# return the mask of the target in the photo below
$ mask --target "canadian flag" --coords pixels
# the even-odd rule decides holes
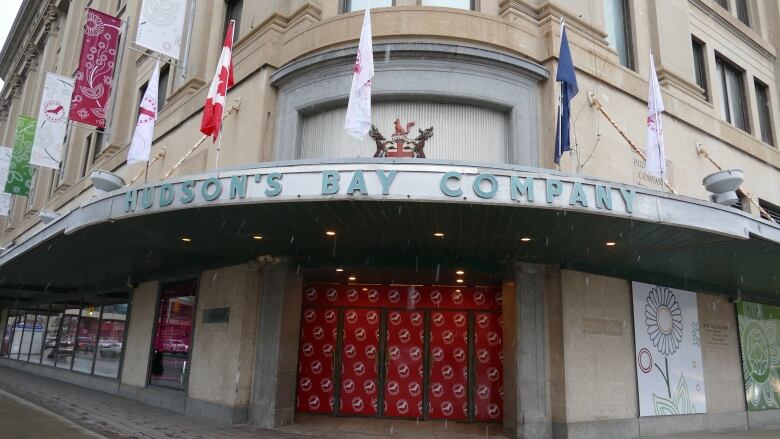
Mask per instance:
[[[222,117],[226,96],[227,90],[234,85],[234,80],[232,60],[232,46],[233,38],[234,22],[232,19],[228,26],[223,47],[215,74],[206,99],[201,124],[201,132],[206,135],[211,135],[214,142],[217,138],[221,127]]]
[[[370,13],[367,7],[365,11],[361,34],[352,82],[345,123],[345,130],[355,138],[362,140],[368,132],[371,127],[371,82],[374,75],[374,69]]]
[[[128,153],[127,163],[132,164],[149,160],[153,136],[154,124],[157,119],[158,107],[158,92],[160,63],[158,59],[149,81],[142,100],[140,104],[139,113],[136,127]]]

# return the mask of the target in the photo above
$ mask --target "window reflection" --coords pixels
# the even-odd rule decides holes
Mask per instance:
[[[75,350],[78,330],[78,318],[80,311],[80,302],[75,303],[66,303],[63,315],[56,345],[54,349],[50,354],[54,360],[56,367],[61,368],[70,369],[73,362],[73,358]]]
[[[41,361],[44,340],[45,336],[48,305],[41,305],[39,307],[34,326],[34,331],[32,332],[31,343],[28,361],[34,363],[40,363]]]
[[[99,330],[99,337],[97,345],[97,355],[95,359],[94,374],[114,378],[118,377],[119,368],[122,358],[128,309],[128,296],[123,293],[105,295],[102,318]]]
[[[0,352],[4,356],[11,357],[12,352],[13,353],[18,355],[18,344],[15,351],[14,348],[14,338],[18,335],[16,329],[18,311],[14,309],[15,310],[10,310],[7,320],[3,338],[2,348]]]
[[[193,280],[162,285],[158,308],[158,317],[155,332],[150,378],[150,383],[157,385],[179,389],[184,389],[188,372],[189,356],[191,341],[194,309],[196,294],[196,284]]]
[[[47,321],[46,326],[44,339],[43,352],[41,363],[45,365],[54,366],[56,354],[56,350],[58,337],[58,333],[62,319],[64,307],[63,304],[52,304],[50,307],[50,315]]]
[[[364,10],[370,1],[370,7],[373,8],[386,7],[393,6],[393,0],[347,0],[345,7],[345,12],[351,12],[355,11]]]
[[[99,326],[101,310],[101,297],[87,296],[84,300],[81,310],[74,352],[74,357],[73,370],[86,373],[91,373],[97,344],[97,335]]]

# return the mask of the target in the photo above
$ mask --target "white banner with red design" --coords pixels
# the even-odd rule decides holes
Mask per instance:
[[[69,78],[52,73],[47,73],[45,80],[37,121],[36,131],[31,154],[30,164],[53,169],[59,169],[62,161],[62,150],[67,128],[68,113],[74,88],[74,80]]]
[[[158,94],[160,63],[158,59],[149,81],[139,108],[139,113],[136,127],[128,153],[127,163],[130,164],[149,160],[153,137],[154,124],[157,119],[158,103]]]
[[[108,111],[107,107],[110,97],[120,34],[121,19],[117,18],[92,9],[88,8],[80,57],[79,67],[75,75],[76,82],[69,115],[69,119],[101,128],[105,127]]]
[[[187,0],[142,0],[139,22],[135,42],[136,44],[177,60],[180,59],[186,10]]]

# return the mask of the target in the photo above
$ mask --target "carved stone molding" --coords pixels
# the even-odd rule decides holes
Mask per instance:
[[[24,54],[24,69],[27,70],[27,69],[36,70],[38,66],[38,61],[39,51],[37,47],[31,44],[26,47]]]
[[[531,5],[527,2],[523,0],[501,0],[499,4],[499,16],[508,20],[513,16],[518,16],[525,17],[535,22],[540,23],[547,21],[551,21],[558,23],[561,17],[565,18],[567,24],[567,28],[573,30],[594,40],[603,46],[608,47],[606,40],[607,34],[582,19],[556,3],[551,1],[547,1],[538,6]]]
[[[45,33],[48,34],[56,34],[59,29],[59,9],[53,4],[49,4],[47,7],[43,17]]]
[[[22,77],[18,74],[13,74],[7,82],[6,85],[9,91],[8,94],[9,98],[15,97],[19,97],[23,83]]]
[[[3,99],[1,100],[0,101],[0,121],[3,121],[8,119],[9,112],[10,110],[11,100],[9,99]]]

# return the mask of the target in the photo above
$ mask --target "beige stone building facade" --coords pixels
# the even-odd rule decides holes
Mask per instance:
[[[150,165],[125,163],[141,100],[157,56],[133,45],[142,2],[118,0],[25,0],[0,57],[0,145],[12,145],[18,116],[36,116],[47,71],[70,77],[77,70],[86,6],[126,20],[109,124],[103,131],[75,123],[68,127],[61,170],[37,169],[29,197],[14,197],[9,215],[0,219],[0,319],[4,327],[2,366],[19,368],[228,424],[249,423],[273,428],[306,422],[306,406],[306,312],[335,310],[331,399],[327,413],[352,415],[346,373],[350,303],[307,301],[307,294],[389,294],[400,288],[407,305],[359,305],[358,310],[378,310],[377,334],[390,327],[393,312],[416,313],[412,294],[423,294],[421,348],[435,347],[435,294],[495,294],[493,309],[452,304],[453,322],[461,312],[469,320],[463,347],[468,353],[462,415],[420,409],[418,418],[481,422],[509,437],[629,438],[676,432],[761,428],[780,425],[780,405],[751,409],[737,303],[780,304],[780,154],[778,150],[780,7],[775,0],[192,0],[183,59],[163,66]],[[696,330],[706,399],[692,414],[669,416],[643,414],[638,377],[642,365],[635,332],[636,283],[640,282],[693,292],[699,310]],[[370,3],[374,46],[373,123],[389,138],[396,120],[417,122],[410,133],[432,126],[435,133],[426,146],[426,158],[373,158],[375,141],[351,139],[342,129],[365,4]],[[236,85],[229,90],[221,142],[204,141],[199,130],[203,105],[220,52],[228,19],[237,20],[233,57]],[[668,187],[645,171],[644,162],[610,121],[644,150],[651,51],[663,94]],[[564,18],[580,91],[572,101],[573,151],[554,164],[560,19]],[[501,326],[500,386],[487,388],[500,416],[487,418],[480,402],[479,320],[483,315],[497,317]],[[393,418],[390,364],[391,335],[377,335],[376,387],[371,416]],[[745,172],[737,207],[713,204],[701,180],[717,170],[716,165]],[[421,404],[434,407],[435,357],[420,361]],[[99,170],[117,174],[125,183],[113,192],[97,194],[89,176]],[[56,212],[53,222],[42,223],[40,213]]]

